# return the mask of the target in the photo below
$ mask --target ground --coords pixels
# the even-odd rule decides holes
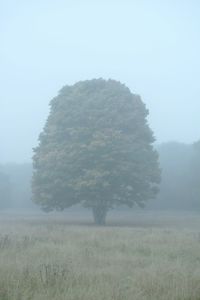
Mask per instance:
[[[21,215],[2,213],[0,217],[0,300],[112,300],[200,300],[200,215],[192,213],[182,213],[176,214],[162,213],[137,212],[133,213],[117,213],[111,216],[106,227],[93,227],[90,218],[75,214],[32,215],[28,214]]]

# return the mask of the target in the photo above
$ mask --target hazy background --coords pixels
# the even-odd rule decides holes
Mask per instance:
[[[48,104],[62,86],[66,84],[72,84],[76,81],[100,77],[117,79],[126,84],[134,92],[140,94],[150,110],[149,122],[154,131],[158,143],[174,140],[186,143],[191,143],[199,138],[200,82],[200,42],[199,35],[200,17],[200,2],[195,0],[182,1],[171,0],[163,1],[134,0],[102,1],[32,0],[0,0],[0,79],[1,83],[0,106],[0,138],[1,142],[0,153],[0,163],[14,161],[19,163],[31,161],[32,149],[37,143],[37,137],[42,129],[48,113]]]

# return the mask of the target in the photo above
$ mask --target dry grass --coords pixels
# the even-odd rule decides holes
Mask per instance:
[[[52,216],[48,217],[31,217],[1,216],[0,228],[0,300],[7,300],[99,300],[185,300],[200,300],[200,216],[191,215],[177,216],[161,215],[154,216],[147,214],[135,214],[132,224],[130,217],[125,221],[121,218],[120,223],[122,227],[117,226],[117,220],[112,217],[108,227],[100,228],[87,225],[73,225],[71,219],[68,223],[63,217]]]

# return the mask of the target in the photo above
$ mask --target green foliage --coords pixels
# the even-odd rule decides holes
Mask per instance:
[[[62,210],[75,204],[80,203],[86,207],[92,208],[96,223],[104,223],[106,211],[119,205],[125,205],[132,207],[134,203],[142,206],[147,199],[155,197],[160,179],[160,171],[158,165],[158,154],[153,148],[154,138],[146,119],[148,111],[138,95],[132,94],[129,89],[117,81],[99,79],[79,82],[72,86],[64,86],[58,96],[50,102],[51,111],[43,131],[39,138],[39,146],[35,148],[33,184],[33,200],[45,210]]]

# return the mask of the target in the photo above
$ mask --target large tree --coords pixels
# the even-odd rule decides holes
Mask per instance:
[[[153,147],[154,137],[147,121],[148,111],[138,95],[132,94],[128,88],[119,82],[112,80],[95,79],[79,82],[72,86],[66,86],[62,88],[58,96],[50,102],[51,110],[44,129],[39,138],[39,146],[34,149],[35,153],[33,159],[34,164],[33,187],[33,200],[45,210],[62,210],[75,204],[80,203],[84,206],[92,209],[95,223],[104,224],[107,211],[119,205],[131,207],[135,204],[143,206],[146,200],[155,197],[160,179],[160,172],[158,162],[158,155]]]

